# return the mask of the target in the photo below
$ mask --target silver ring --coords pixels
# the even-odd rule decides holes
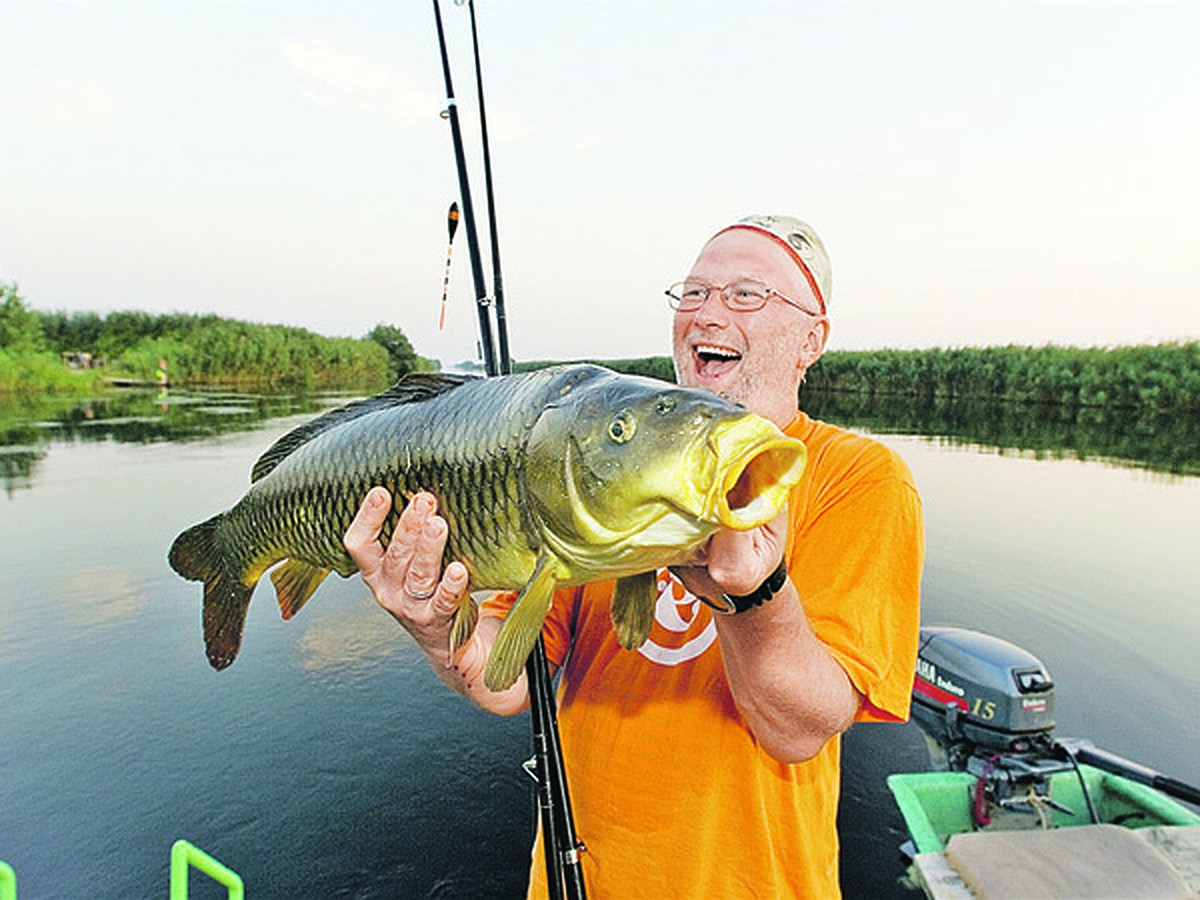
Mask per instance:
[[[404,588],[405,592],[413,599],[419,601],[425,601],[430,599],[436,592],[436,584],[428,590],[423,592],[418,592],[413,590],[405,583]]]

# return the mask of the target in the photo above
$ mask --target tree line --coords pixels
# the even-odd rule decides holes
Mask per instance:
[[[371,389],[383,387],[407,372],[437,369],[437,362],[418,355],[400,328],[380,323],[363,338],[327,337],[298,327],[252,323],[210,315],[121,311],[101,315],[94,312],[43,312],[29,308],[14,285],[0,283],[0,394],[93,388],[99,379],[117,377],[137,381],[157,381],[163,361],[170,384],[215,383],[233,385],[267,385],[310,388],[347,387]]]
[[[380,324],[363,338],[327,337],[292,326],[256,324],[209,315],[126,312],[40,312],[28,308],[14,286],[0,283],[0,394],[31,390],[63,390],[88,379],[62,365],[63,354],[87,353],[104,362],[106,374],[155,381],[160,359],[167,361],[170,382],[377,389],[408,372],[436,370],[440,364],[417,354],[400,327]],[[807,385],[815,391],[918,398],[922,400],[984,399],[1074,407],[1130,408],[1179,412],[1200,412],[1200,341],[1183,341],[1131,346],[1079,348],[1053,345],[839,351],[828,352],[807,374]],[[594,361],[619,371],[674,381],[673,363],[668,356]],[[518,371],[550,365],[551,361],[517,362]]]
[[[1168,411],[1200,411],[1200,341],[1127,346],[1082,348],[1052,345],[1031,347],[1013,345],[981,348],[937,348],[913,351],[887,350],[833,352],[822,358],[808,373],[807,381],[814,389],[865,394],[910,396],[929,400],[986,399],[1076,407],[1132,408]]]

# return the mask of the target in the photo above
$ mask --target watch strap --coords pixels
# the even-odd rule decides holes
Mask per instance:
[[[734,614],[743,612],[770,600],[782,589],[788,579],[788,572],[785,560],[781,560],[779,566],[751,593],[744,595],[736,595],[724,594],[723,597],[730,606],[730,612]]]

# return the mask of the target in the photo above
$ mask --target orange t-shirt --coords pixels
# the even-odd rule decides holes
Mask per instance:
[[[725,676],[712,613],[665,570],[660,573],[656,619],[648,642],[636,652],[620,648],[609,619],[612,581],[559,591],[543,630],[549,661],[563,670],[559,693],[559,727],[578,836],[586,847],[581,863],[590,897],[835,897],[839,895],[836,820],[839,786],[840,739],[832,738],[815,758],[797,765],[777,762],[761,749],[735,706]],[[917,643],[924,536],[919,498],[906,463],[882,444],[799,414],[785,431],[805,442],[810,459],[802,480],[790,496],[789,572],[813,629],[865,698],[857,720],[902,721],[907,718]],[[545,873],[539,838],[531,871],[530,897],[546,896]],[[503,616],[514,598],[507,594],[485,602],[484,615]]]

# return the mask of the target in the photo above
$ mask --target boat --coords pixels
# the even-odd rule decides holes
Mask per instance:
[[[1055,737],[1053,680],[1042,662],[1014,644],[981,632],[945,626],[923,626],[913,689],[912,717],[925,734],[931,756],[931,771],[893,774],[886,780],[904,819],[909,837],[901,849],[909,864],[909,882],[933,900],[978,900],[984,898],[1200,897],[1200,817],[1188,804],[1200,806],[1200,789],[1099,748],[1085,739]]]

